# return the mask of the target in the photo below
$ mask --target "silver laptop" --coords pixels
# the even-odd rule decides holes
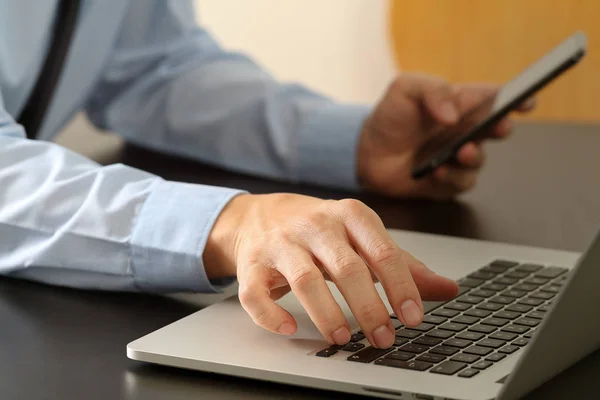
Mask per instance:
[[[255,326],[235,296],[208,307],[137,340],[127,345],[127,356],[136,360],[190,369],[391,399],[462,399],[518,399],[595,350],[600,346],[600,320],[597,316],[599,300],[600,234],[582,257],[575,253],[391,230],[391,234],[396,242],[436,271],[458,280],[462,294],[448,303],[427,303],[424,323],[414,329],[406,329],[396,320],[396,342],[392,348],[382,350],[370,347],[339,292],[332,284],[331,289],[354,329],[351,343],[343,347],[329,346],[322,338],[297,300],[290,294],[278,301],[298,320],[299,330],[292,338],[276,335]],[[383,299],[386,293],[378,287]]]

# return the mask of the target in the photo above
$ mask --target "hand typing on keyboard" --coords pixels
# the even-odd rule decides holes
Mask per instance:
[[[394,243],[376,213],[357,200],[330,201],[292,194],[274,194],[270,195],[241,195],[233,199],[221,214],[213,228],[203,256],[207,272],[215,276],[210,267],[216,266],[238,277],[240,302],[256,324],[273,332],[289,335],[295,333],[297,325],[291,314],[275,303],[275,299],[292,290],[324,337],[332,344],[343,345],[350,341],[351,335],[348,323],[326,284],[326,279],[331,279],[337,286],[350,307],[368,341],[377,348],[389,348],[395,341],[395,326],[374,285],[375,280],[380,280],[396,316],[408,327],[416,327],[423,321],[424,312],[422,300],[445,300],[453,298],[458,292],[457,283],[432,272],[424,265]]]

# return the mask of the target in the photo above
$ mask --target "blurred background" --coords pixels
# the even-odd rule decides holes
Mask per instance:
[[[300,82],[339,101],[366,103],[375,102],[399,70],[426,72],[442,76],[451,81],[487,81],[501,83],[511,78],[566,37],[580,29],[587,32],[589,52],[584,61],[541,93],[538,109],[526,118],[541,121],[561,121],[577,123],[600,121],[600,0],[304,0],[195,0],[197,21],[212,32],[226,48],[246,52],[281,80]],[[58,141],[82,129],[92,130],[83,117],[78,116]]]

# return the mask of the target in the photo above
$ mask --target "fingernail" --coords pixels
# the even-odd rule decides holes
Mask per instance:
[[[350,340],[351,335],[349,331],[346,327],[342,327],[333,332],[332,337],[334,343],[338,345],[342,345],[347,344]]]
[[[401,309],[402,315],[406,324],[410,326],[415,326],[421,323],[423,318],[423,314],[420,308],[413,299],[409,299],[402,304]]]
[[[455,107],[451,103],[447,102],[441,105],[441,113],[444,119],[448,121],[455,122],[458,118],[458,113]]]
[[[384,349],[391,347],[394,341],[394,335],[386,325],[384,325],[377,328],[373,333],[374,340],[377,347]]]
[[[295,327],[291,323],[285,322],[279,327],[278,332],[282,334],[289,335],[291,335],[295,333]]]

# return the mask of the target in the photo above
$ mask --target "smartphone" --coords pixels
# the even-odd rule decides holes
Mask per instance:
[[[498,92],[481,103],[462,117],[458,123],[437,133],[417,154],[415,166],[412,172],[413,179],[419,179],[425,177],[443,164],[454,161],[458,150],[466,143],[479,140],[489,135],[493,126],[528,98],[578,62],[585,55],[587,39],[583,32],[577,32],[556,47],[512,80],[502,86]]]

